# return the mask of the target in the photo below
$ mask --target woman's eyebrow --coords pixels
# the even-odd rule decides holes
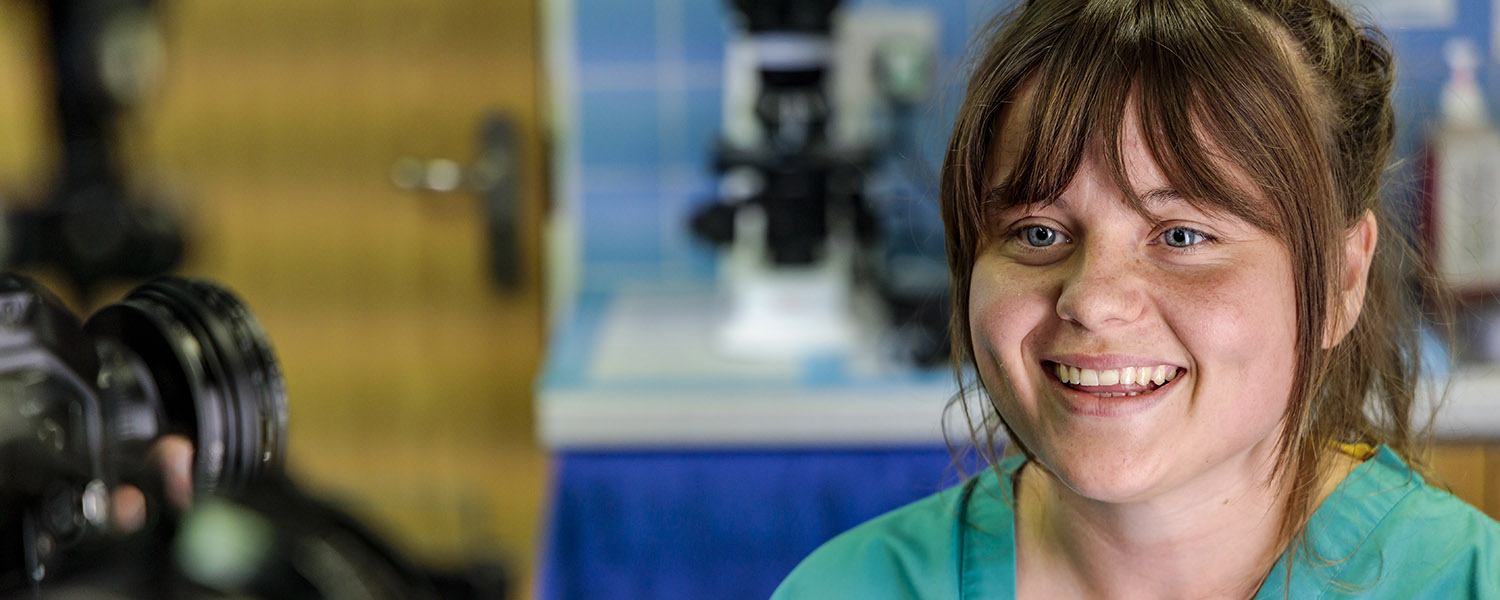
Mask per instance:
[[[1151,190],[1139,195],[1140,205],[1148,219],[1158,222],[1165,220],[1164,211],[1173,207],[1182,207],[1206,220],[1220,224],[1247,223],[1246,218],[1227,208],[1211,203],[1194,202],[1174,188],[1164,187]]]
[[[1014,185],[1007,182],[995,185],[989,188],[982,194],[981,201],[981,206],[990,207],[1001,206],[1007,204],[1012,196]]]
[[[1174,188],[1168,187],[1162,187],[1150,190],[1138,195],[1139,205],[1148,219],[1159,222],[1163,220],[1162,210],[1175,206],[1187,206],[1197,209],[1198,207],[1192,203],[1182,194]]]
[[[990,187],[981,195],[980,206],[986,209],[1007,209],[1027,202],[1016,197],[1022,193],[1024,186],[1014,182],[1004,182]],[[1049,201],[1028,203],[1043,206],[1056,205],[1062,207],[1066,207],[1068,203],[1066,197],[1060,196]]]
[[[1149,209],[1149,208],[1166,204],[1186,202],[1186,198],[1179,192],[1173,188],[1167,187],[1150,190],[1138,196],[1142,204]]]

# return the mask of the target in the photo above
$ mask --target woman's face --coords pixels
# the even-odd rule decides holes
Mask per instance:
[[[1232,216],[1201,212],[1176,196],[1142,143],[1135,121],[1127,119],[1121,147],[1130,183],[1146,203],[1152,218],[1135,213],[1124,203],[1095,144],[1059,201],[1046,207],[1015,207],[986,214],[987,243],[977,253],[970,290],[970,322],[977,365],[986,387],[1009,428],[1050,472],[1080,496],[1107,502],[1140,502],[1173,491],[1194,489],[1213,496],[1248,481],[1262,481],[1271,463],[1293,380],[1296,326],[1294,289],[1288,253],[1278,240]],[[989,185],[997,185],[1013,167],[1015,150],[1002,142],[990,148]],[[1030,113],[1023,96],[1001,131],[1022,131],[1014,116]]]

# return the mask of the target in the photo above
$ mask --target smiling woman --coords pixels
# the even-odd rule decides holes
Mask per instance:
[[[1209,496],[1240,497],[1247,491],[1273,492],[1259,485],[1274,470],[1276,447],[1296,371],[1297,301],[1290,257],[1278,238],[1231,214],[1194,205],[1178,195],[1150,155],[1133,112],[1125,112],[1119,165],[1129,190],[1152,190],[1136,208],[1128,204],[1100,144],[1087,146],[1069,185],[1052,198],[985,211],[984,237],[971,270],[968,311],[974,361],[1014,439],[1066,488],[1096,500],[1146,500],[1187,485],[1200,502]],[[992,140],[990,179],[997,189],[1007,189],[1019,154],[1006,149],[1016,139],[1000,134]],[[1122,389],[1103,389],[1103,380],[1145,370],[1162,376],[1163,384],[1133,396],[1113,396]],[[1033,91],[1024,88],[998,131],[1023,131],[1035,118]],[[1354,253],[1356,270],[1370,263],[1368,253]],[[1066,384],[1056,375],[1059,366],[1069,369]]]
[[[977,370],[993,411],[973,418],[981,451],[1003,433],[1017,452],[965,484],[896,511],[840,536],[809,557],[778,590],[778,597],[1103,598],[1500,597],[1500,525],[1424,481],[1411,419],[1420,367],[1412,285],[1427,281],[1396,269],[1413,251],[1387,233],[1378,190],[1393,139],[1391,56],[1378,32],[1358,24],[1326,0],[1032,0],[996,22],[980,53],[945,158],[942,201],[954,294],[955,371]]]

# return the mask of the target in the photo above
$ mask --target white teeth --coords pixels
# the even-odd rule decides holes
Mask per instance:
[[[1100,385],[1099,372],[1092,369],[1081,369],[1078,384],[1085,386],[1091,386]]]
[[[1099,385],[1115,385],[1120,383],[1121,375],[1120,371],[1116,370],[1103,370],[1098,372],[1098,379]]]
[[[1054,362],[1056,376],[1061,382],[1080,386],[1141,385],[1153,382],[1159,386],[1176,378],[1178,368],[1168,365],[1146,366],[1132,366],[1119,369],[1108,369],[1104,370],[1084,369]]]

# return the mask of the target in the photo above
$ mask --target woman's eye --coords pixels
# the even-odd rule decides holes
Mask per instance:
[[[1198,231],[1190,229],[1178,227],[1167,230],[1162,235],[1162,240],[1166,245],[1177,248],[1185,248],[1193,246],[1203,242],[1208,239],[1206,235]]]
[[[1053,245],[1059,241],[1060,235],[1057,231],[1047,227],[1036,225],[1023,227],[1022,235],[1025,242],[1029,245],[1035,247],[1045,247]]]

